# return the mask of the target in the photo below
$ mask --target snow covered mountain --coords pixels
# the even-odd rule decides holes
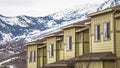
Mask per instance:
[[[87,4],[82,6],[74,7],[70,9],[68,9],[58,12],[51,14],[47,16],[39,17],[32,17],[24,15],[20,16],[13,17],[9,17],[2,15],[0,15],[0,46],[1,44],[0,49],[0,62],[4,60],[3,59],[5,60],[12,55],[18,54],[26,50],[25,49],[24,43],[36,40],[41,38],[48,34],[55,32],[60,30],[60,27],[73,23],[77,22],[75,21],[80,21],[84,19],[87,19],[88,17],[87,15],[90,13],[95,12],[106,9],[107,8],[113,7],[117,5],[120,5],[120,0],[109,0],[107,1],[102,4]]]
[[[88,4],[78,7],[76,7],[69,9],[58,12],[55,13],[47,16],[39,17],[32,17],[24,15],[20,16],[13,17],[9,17],[1,15],[0,16],[0,44],[7,43],[13,41],[18,41],[22,39],[24,39],[24,42],[28,42],[38,39],[42,38],[43,36],[54,32],[57,30],[61,30],[59,28],[62,26],[67,25],[71,23],[75,23],[74,22],[82,20],[88,18],[87,15],[87,14],[98,11],[108,8],[115,6],[120,4],[120,0],[109,0],[104,3],[100,5],[92,4]]]

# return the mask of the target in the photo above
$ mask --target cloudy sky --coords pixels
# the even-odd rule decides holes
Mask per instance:
[[[7,16],[14,16],[23,15],[27,15],[36,17],[38,16],[42,16],[56,12],[62,10],[76,6],[78,6],[89,3],[94,3],[92,4],[97,3],[103,3],[104,1],[108,1],[106,0],[0,0],[0,14]]]

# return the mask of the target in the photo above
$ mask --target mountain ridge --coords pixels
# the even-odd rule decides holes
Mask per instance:
[[[23,42],[24,43],[25,43],[37,40],[37,39],[41,39],[42,38],[46,35],[56,32],[60,30],[60,27],[73,23],[79,21],[83,20],[88,18],[87,14],[91,13],[106,9],[107,8],[113,7],[120,4],[120,0],[109,0],[105,2],[104,3],[99,5],[93,4],[88,4],[84,5],[79,8],[79,7],[72,8],[67,10],[62,11],[53,13],[54,14],[49,14],[48,16],[36,17],[28,16],[24,15],[12,17],[5,16],[0,14],[0,45],[12,43],[21,41],[22,38]]]
[[[24,15],[20,16],[12,17],[8,17],[0,14],[0,57],[1,59],[5,59],[5,60],[10,57],[10,58],[14,58],[9,56],[19,54],[26,51],[26,47],[25,43],[37,40],[42,38],[46,35],[62,30],[60,28],[63,26],[65,26],[69,24],[74,23],[78,21],[82,21],[82,20],[90,18],[88,16],[89,13],[91,13],[99,11],[112,7],[119,5],[120,5],[120,0],[109,0],[103,3],[104,4],[97,5],[93,5],[89,4],[84,6],[84,7],[77,8],[58,12],[56,12],[47,16],[37,17],[33,17]]]

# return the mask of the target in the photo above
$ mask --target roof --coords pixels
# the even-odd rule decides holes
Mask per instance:
[[[115,11],[120,11],[120,5],[110,8],[105,9],[101,11],[98,11],[87,15],[91,17],[94,16],[105,13]]]
[[[54,68],[63,67],[67,67],[74,66],[73,62],[71,61],[73,60],[62,60],[60,61],[59,61],[45,65],[43,68],[51,68],[56,67]]]
[[[78,30],[75,31],[77,32],[81,32],[89,29],[89,27],[84,27],[86,28],[82,28]]]
[[[60,31],[47,35],[46,38],[51,37],[59,36],[63,36],[64,34],[63,30]]]
[[[26,44],[27,46],[36,45],[45,44],[46,42],[46,38],[42,38],[44,39],[37,40],[32,42],[30,42]]]
[[[117,58],[114,53],[113,55],[112,52],[100,52],[98,53],[91,53],[78,57],[74,59],[77,61],[94,61],[105,60],[109,61],[110,60],[116,60]]]
[[[97,53],[91,53],[84,55],[74,58],[72,58],[68,60],[63,60],[49,64],[48,64],[44,67],[42,68],[47,68],[48,67],[50,68],[57,67],[55,68],[60,67],[63,66],[61,67],[65,66],[63,67],[75,66],[73,65],[77,62],[86,61],[101,61],[105,60],[110,61],[116,60],[118,58],[113,54],[111,53],[113,52],[101,52]]]
[[[90,19],[86,19],[86,20],[79,21],[75,23],[62,27],[62,29],[64,29],[76,27],[82,27],[80,28],[85,27],[86,27],[85,23],[90,22]]]

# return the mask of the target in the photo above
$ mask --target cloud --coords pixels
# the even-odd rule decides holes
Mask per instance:
[[[76,6],[88,3],[101,3],[107,0],[0,0],[0,7],[1,5],[0,9],[0,13],[8,16],[12,16],[23,15],[38,16],[46,15],[52,13],[62,10],[72,7],[78,5]]]

